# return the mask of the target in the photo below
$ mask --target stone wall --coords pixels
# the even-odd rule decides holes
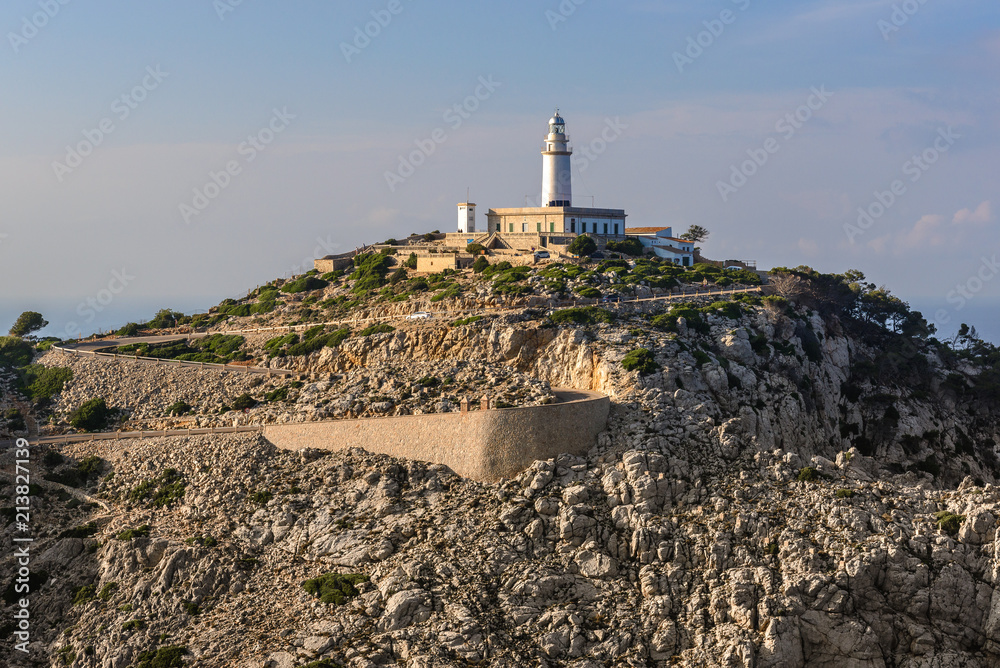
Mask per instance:
[[[488,482],[515,475],[536,460],[545,460],[562,453],[583,455],[596,445],[597,435],[605,429],[610,409],[610,398],[599,393],[574,390],[556,390],[562,401],[544,406],[492,410],[294,424],[269,425],[264,428],[264,437],[279,448],[290,450],[312,448],[339,450],[355,447],[396,457],[426,461],[447,465],[461,476]]]
[[[421,272],[434,273],[439,272],[445,269],[457,269],[458,263],[455,254],[449,253],[441,254],[429,254],[425,256],[417,256],[417,266],[416,271]]]

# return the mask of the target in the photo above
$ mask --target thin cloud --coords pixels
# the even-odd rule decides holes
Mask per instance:
[[[962,209],[955,213],[952,219],[952,224],[977,223],[988,223],[993,221],[990,201],[988,200],[981,203],[974,211],[967,208]]]

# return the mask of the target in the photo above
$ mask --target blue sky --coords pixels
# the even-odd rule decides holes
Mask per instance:
[[[1000,5],[986,0],[762,3],[756,0],[664,2],[578,0],[492,3],[406,0],[347,3],[181,0],[138,3],[10,0],[0,8],[1,119],[7,131],[0,135],[0,317],[9,320],[26,307],[44,311],[53,335],[112,327],[167,306],[193,312],[307,265],[311,257],[413,232],[452,228],[467,187],[480,208],[516,206],[540,194],[540,142],[553,107],[560,106],[576,149],[575,204],[626,208],[630,225],[704,225],[713,233],[703,250],[711,257],[757,260],[760,267],[808,264],[826,272],[856,268],[924,310],[945,332],[973,314],[981,331],[1000,341],[1000,278],[997,274],[1000,153]],[[435,147],[403,181],[390,188],[386,178],[421,145]],[[227,185],[195,216],[182,214],[212,182],[212,174]],[[67,172],[67,146],[93,149]],[[858,208],[874,212],[891,200],[865,229],[858,228]],[[251,135],[271,140],[259,149],[239,148]],[[343,52],[365,28],[374,36]],[[239,173],[219,177],[233,163]]]

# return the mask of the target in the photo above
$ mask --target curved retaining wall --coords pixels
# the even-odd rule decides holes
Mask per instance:
[[[529,466],[533,461],[549,459],[563,453],[583,455],[596,444],[597,435],[605,429],[610,409],[610,399],[600,393],[560,389],[555,391],[561,401],[545,406],[351,420],[271,425],[263,427],[263,436],[276,446],[288,450],[311,448],[338,450],[355,447],[396,457],[433,462],[446,465],[461,476],[488,482],[515,475]]]

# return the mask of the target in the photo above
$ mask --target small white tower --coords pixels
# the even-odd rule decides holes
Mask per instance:
[[[476,232],[475,223],[475,218],[476,204],[470,202],[458,203],[458,232],[469,234]]]
[[[569,139],[565,132],[565,122],[560,115],[558,108],[555,114],[549,121],[549,132],[545,139],[545,144],[542,152],[543,162],[542,207],[571,207],[572,194],[571,183],[571,159],[572,151],[569,145]]]

